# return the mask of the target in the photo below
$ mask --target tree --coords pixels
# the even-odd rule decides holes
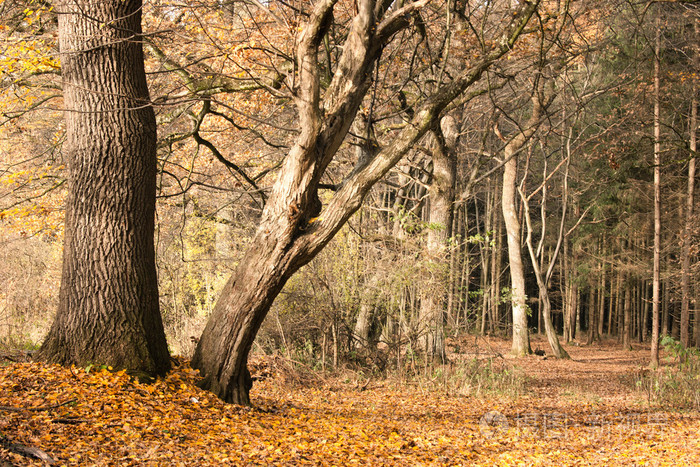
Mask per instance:
[[[658,367],[659,361],[660,279],[661,233],[661,196],[660,189],[661,185],[660,172],[661,145],[660,103],[660,21],[657,21],[657,26],[654,51],[653,74],[654,92],[653,96],[654,104],[653,118],[654,162],[653,190],[654,206],[654,213],[653,262],[652,293],[652,325],[651,348],[651,360],[650,365],[654,368]]]
[[[697,116],[697,79],[693,73],[690,103],[690,110],[688,118],[689,145],[690,159],[688,163],[688,177],[684,224],[682,236],[681,257],[681,290],[681,301],[680,336],[681,343],[686,349],[690,344],[690,283],[691,267],[690,263],[691,255],[691,240],[694,208],[697,141],[697,129],[698,125]],[[695,17],[693,23],[693,33],[696,43],[700,36],[700,19]],[[695,48],[692,52],[692,60],[695,70],[700,69],[700,54]],[[695,327],[698,327],[698,312],[696,308],[695,315]],[[695,345],[700,346],[698,340],[699,336],[695,336]]]
[[[504,148],[504,157],[502,207],[504,221],[507,234],[508,255],[510,268],[511,282],[511,296],[513,320],[513,335],[512,354],[517,355],[526,355],[531,353],[527,320],[529,308],[526,303],[525,276],[521,251],[521,228],[516,206],[516,190],[518,155],[523,149],[536,131],[545,112],[547,107],[551,102],[551,96],[545,97],[534,91],[532,99],[532,112],[530,118],[524,127],[516,132],[515,136],[508,141]]]
[[[39,352],[42,359],[63,364],[86,365],[92,363],[161,375],[169,369],[170,361],[160,314],[154,253],[154,222],[156,175],[156,123],[148,92],[141,43],[141,0],[70,0],[59,4],[59,29],[67,138],[65,145],[68,161],[70,187],[66,209],[64,252],[58,311],[50,331]]]
[[[426,328],[421,336],[421,346],[430,358],[442,360],[444,354],[443,331],[445,302],[449,263],[448,240],[452,235],[453,209],[455,194],[456,164],[455,147],[459,136],[457,124],[451,115],[441,118],[440,128],[432,131],[433,139],[432,160],[433,168],[432,179],[429,189],[429,218],[426,259],[429,263],[430,279],[426,281],[426,285],[421,302],[420,317],[422,326]]]
[[[291,275],[315,256],[326,245],[361,204],[371,187],[393,167],[439,120],[444,109],[473,85],[492,64],[512,48],[538,6],[538,2],[524,3],[515,11],[504,7],[500,17],[505,26],[464,72],[439,85],[435,91],[412,103],[409,120],[393,137],[391,143],[366,160],[360,160],[346,176],[324,208],[320,204],[318,193],[320,180],[341,146],[372,83],[371,76],[383,49],[397,33],[408,28],[429,1],[402,2],[362,0],[355,3],[357,10],[338,47],[342,52],[328,84],[322,87],[322,75],[319,65],[319,48],[333,23],[335,0],[322,0],[314,3],[296,41],[294,61],[298,75],[294,77],[294,103],[298,110],[299,132],[283,163],[281,172],[273,187],[252,242],[236,271],[226,285],[198,344],[192,363],[203,375],[202,386],[230,403],[249,404],[250,377],[246,364],[253,340],[272,302]]]

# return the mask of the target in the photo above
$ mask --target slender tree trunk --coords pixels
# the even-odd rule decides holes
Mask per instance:
[[[527,229],[525,242],[529,253],[538,287],[540,308],[547,338],[555,358],[570,358],[568,354],[561,346],[552,323],[551,312],[551,302],[549,296],[549,284],[557,257],[564,239],[564,229],[567,207],[566,198],[564,198],[562,209],[562,215],[556,251],[550,258],[547,272],[543,271],[545,262],[542,260],[538,261],[537,254],[533,245],[532,238],[533,230],[528,202],[529,200],[520,192],[523,202],[523,216],[525,220]],[[541,230],[540,238],[544,239],[546,232],[546,211],[545,207],[546,193],[546,188],[542,187],[542,194],[543,199],[541,207]],[[568,164],[565,178],[565,187],[568,176]],[[545,256],[539,247],[541,256]],[[547,176],[545,163],[545,178]]]
[[[630,332],[632,300],[631,288],[631,284],[625,284],[624,289],[623,320],[622,331],[622,344],[625,349],[631,350],[630,338],[631,340]]]
[[[694,80],[691,102],[691,110],[689,119],[690,143],[690,158],[688,166],[688,179],[685,212],[685,219],[682,240],[681,260],[682,266],[681,291],[682,299],[681,303],[680,336],[681,343],[686,349],[690,344],[689,332],[690,328],[690,275],[690,255],[694,204],[694,191],[697,142],[697,86]],[[695,311],[695,334],[700,333],[697,311]],[[698,336],[695,335],[695,345],[698,346]],[[696,19],[696,37],[700,36],[697,32],[698,24]]]
[[[528,329],[527,325],[528,309],[526,303],[524,271],[520,247],[520,223],[518,219],[515,203],[515,186],[517,178],[517,159],[513,156],[512,151],[510,155],[507,151],[505,156],[508,160],[504,166],[502,208],[507,237],[511,282],[511,299],[513,322],[513,334],[512,353],[516,355],[526,355],[531,353]]]
[[[141,0],[72,0],[59,4],[59,38],[61,54],[67,140],[64,146],[68,157],[69,189],[66,211],[63,265],[57,316],[39,353],[40,358],[53,362],[83,366],[91,363],[155,374],[164,374],[171,366],[160,314],[154,251],[154,222],[156,183],[156,123],[147,88],[141,40]]]
[[[503,247],[503,223],[501,217],[496,214],[496,209],[494,205],[495,238],[495,242],[493,254],[491,274],[491,318],[492,316],[491,328],[492,334],[498,331],[501,319],[500,310],[501,278]],[[497,205],[498,201],[497,189],[494,193],[494,204]]]
[[[599,336],[602,336],[604,332],[605,314],[605,300],[607,293],[606,288],[608,284],[607,281],[607,270],[606,265],[604,262],[602,265],[602,273],[600,281],[599,292],[599,301],[598,303],[599,311],[597,332]]]
[[[596,287],[591,283],[589,291],[589,297],[587,306],[588,314],[588,334],[587,345],[590,345],[597,341],[599,341],[599,337],[597,333],[597,311],[595,298],[596,296]]]
[[[654,368],[658,367],[659,361],[660,280],[661,225],[660,170],[660,57],[660,27],[657,22],[656,37],[654,55],[654,167],[654,234],[653,257],[652,300],[652,321],[651,354],[650,366]]]
[[[643,292],[643,306],[638,310],[636,322],[636,329],[638,332],[637,337],[638,335],[639,342],[646,342],[648,337],[648,332],[649,312],[650,306],[649,293],[650,285],[648,281],[645,280],[642,288]]]
[[[481,335],[485,335],[486,331],[487,321],[493,330],[493,316],[492,312],[494,304],[493,298],[494,294],[493,285],[493,277],[491,277],[491,285],[487,286],[489,278],[489,265],[493,265],[495,252],[489,245],[484,243],[479,245],[479,253],[481,261],[480,276],[480,288],[483,292],[481,299],[481,308],[480,331]],[[486,194],[484,221],[484,227],[483,232],[480,227],[478,203],[475,203],[477,234],[480,238],[487,238],[492,228],[493,221],[496,217],[493,207],[493,200],[496,194],[487,189]],[[487,187],[490,188],[490,180]]]
[[[608,336],[613,336],[613,327],[616,326],[617,328],[616,332],[619,333],[620,315],[621,315],[620,311],[622,288],[622,273],[617,273],[615,278],[611,278],[611,286],[613,280],[616,282],[614,294],[611,294],[608,319]]]

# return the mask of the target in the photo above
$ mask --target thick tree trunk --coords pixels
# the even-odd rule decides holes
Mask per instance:
[[[516,208],[517,155],[535,133],[545,109],[551,102],[551,91],[542,103],[538,94],[532,98],[533,108],[532,113],[525,128],[517,133],[515,137],[506,144],[504,151],[505,162],[503,175],[502,198],[502,205],[503,217],[506,230],[511,280],[511,299],[513,314],[513,333],[512,354],[517,355],[525,355],[531,353],[527,323],[528,315],[528,308],[526,302],[526,296],[524,270],[521,253],[521,227]],[[502,138],[496,126],[497,135]]]
[[[454,151],[459,133],[456,121],[450,115],[442,118],[439,129],[433,131],[433,142],[432,159],[433,165],[432,182],[429,188],[430,203],[428,235],[427,240],[428,279],[425,284],[419,312],[420,323],[423,331],[419,339],[419,344],[430,359],[441,359],[444,355],[444,315],[449,263],[448,240],[452,235],[453,206],[455,198],[456,162]]]
[[[430,98],[416,104],[411,121],[383,148],[368,160],[359,162],[343,181],[322,212],[316,195],[320,180],[345,138],[371,82],[372,70],[384,44],[396,33],[411,24],[412,13],[426,5],[428,0],[412,2],[391,11],[386,18],[376,17],[392,2],[357,1],[358,13],[354,16],[333,77],[321,100],[318,58],[318,49],[332,22],[334,0],[319,0],[299,33],[296,51],[297,71],[295,101],[298,110],[300,131],[281,168],[249,250],[225,287],[201,337],[192,360],[193,367],[199,369],[202,376],[201,386],[212,391],[224,400],[244,405],[249,404],[250,376],[246,367],[247,358],[255,336],[273,301],[291,275],[318,254],[359,207],[369,191],[435,124],[444,108],[471,86],[496,59],[509,51],[539,3],[524,3],[520,14],[515,16],[507,36],[477,64],[434,92]]]
[[[352,346],[357,349],[366,348],[369,344],[370,330],[379,297],[379,282],[380,278],[378,273],[374,273],[363,284],[360,299],[360,305],[359,310],[355,324],[353,334],[353,341]]]
[[[66,209],[64,255],[58,312],[50,331],[39,353],[40,358],[64,364],[84,365],[92,363],[162,375],[169,369],[169,356],[160,314],[154,254],[154,221],[156,178],[156,123],[147,88],[141,44],[141,0],[74,0],[59,5],[59,29],[67,138],[64,147],[67,151],[70,185]]]

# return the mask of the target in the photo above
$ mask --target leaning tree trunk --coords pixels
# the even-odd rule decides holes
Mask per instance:
[[[439,87],[430,98],[417,104],[411,120],[388,145],[364,161],[358,161],[321,212],[317,194],[320,180],[345,138],[371,82],[371,72],[383,47],[395,33],[412,25],[412,14],[427,4],[429,0],[421,0],[399,5],[381,17],[392,2],[357,1],[358,11],[350,26],[334,76],[321,99],[318,59],[318,49],[332,22],[334,0],[315,1],[312,11],[299,35],[296,52],[297,69],[295,101],[298,110],[300,131],[282,166],[249,249],[223,291],[199,341],[192,362],[202,376],[201,386],[210,390],[226,401],[248,405],[251,380],[246,364],[254,338],[273,301],[291,275],[318,254],[359,207],[369,191],[423,136],[435,123],[444,109],[479,79],[492,63],[511,49],[540,2],[525,3],[512,19],[503,35],[480,61],[445,85]]]
[[[59,27],[67,138],[65,145],[68,159],[69,189],[66,212],[62,277],[57,316],[38,355],[43,359],[64,364],[84,365],[93,363],[163,375],[169,368],[169,357],[159,307],[154,250],[154,220],[156,181],[156,123],[147,88],[141,41],[141,0],[73,0],[60,4]]]
[[[570,359],[569,355],[561,345],[552,322],[551,311],[551,302],[549,292],[549,287],[555,264],[565,237],[564,229],[567,210],[567,203],[566,196],[563,196],[561,218],[558,240],[555,251],[551,256],[548,268],[544,271],[544,261],[540,262],[532,242],[532,234],[533,230],[529,207],[529,199],[520,191],[523,202],[523,214],[526,224],[527,230],[525,242],[531,259],[538,287],[541,309],[547,338],[555,358],[564,359]],[[546,161],[544,167],[545,182],[542,187],[541,222],[541,239],[546,236],[546,214],[545,202],[547,194],[546,187]],[[569,164],[567,163],[566,173],[564,177],[565,192],[568,185],[568,176]]]

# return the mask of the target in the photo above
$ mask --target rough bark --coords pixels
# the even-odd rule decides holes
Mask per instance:
[[[370,159],[357,164],[313,223],[309,217],[320,179],[345,138],[371,82],[371,72],[383,46],[396,32],[409,26],[412,12],[424,6],[428,1],[411,2],[386,12],[392,1],[358,0],[358,11],[349,30],[338,65],[321,104],[317,55],[319,46],[331,22],[334,0],[317,1],[298,39],[296,52],[298,87],[295,91],[300,133],[285,160],[262,215],[261,222],[247,252],[224,290],[200,339],[192,361],[203,377],[201,385],[230,403],[249,404],[250,377],[246,365],[248,354],[256,334],[272,302],[290,276],[324,247],[357,209],[372,186],[386,174],[435,123],[446,106],[465,92],[495,60],[509,51],[539,3],[525,4],[509,26],[506,33],[480,61],[416,106],[412,119],[393,141]]]
[[[147,88],[141,44],[141,0],[73,0],[59,4],[59,38],[61,54],[67,140],[64,146],[68,157],[69,189],[66,211],[62,277],[56,318],[39,353],[40,358],[64,364],[84,365],[92,363],[162,375],[169,369],[169,357],[160,314],[154,253],[154,220],[156,177],[156,123]]]
[[[353,347],[357,349],[366,348],[369,344],[370,330],[374,313],[376,309],[379,296],[378,292],[380,279],[378,273],[374,273],[369,279],[364,282],[360,298],[360,307],[353,331]]]
[[[449,263],[448,240],[452,235],[453,208],[455,196],[456,168],[456,159],[454,151],[457,143],[459,131],[453,117],[447,116],[441,120],[440,127],[432,132],[434,141],[432,155],[433,168],[432,179],[429,189],[429,224],[426,252],[430,277],[423,292],[419,314],[420,320],[423,330],[418,343],[430,359],[441,359],[444,354],[444,312]]]

